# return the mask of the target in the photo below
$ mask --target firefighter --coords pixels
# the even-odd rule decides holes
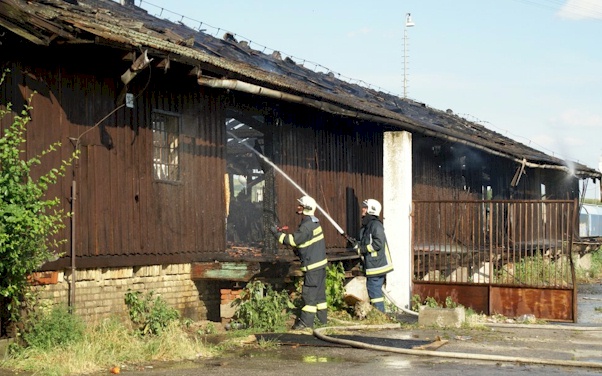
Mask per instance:
[[[302,290],[302,297],[304,305],[292,328],[296,330],[313,327],[315,316],[323,324],[327,324],[326,281],[326,268],[327,264],[326,249],[323,232],[318,218],[314,216],[317,205],[315,200],[309,196],[299,197],[296,213],[302,217],[299,227],[293,234],[284,233],[274,224],[270,229],[279,243],[293,247],[295,254],[299,257],[304,275]]]
[[[381,210],[381,205],[376,199],[368,199],[363,201],[361,210],[362,224],[359,235],[359,240],[351,239],[352,249],[360,255],[363,261],[363,267],[366,278],[366,285],[371,304],[381,312],[385,312],[384,299],[382,288],[385,282],[386,274],[393,270],[393,265],[385,234],[383,223],[379,217]]]

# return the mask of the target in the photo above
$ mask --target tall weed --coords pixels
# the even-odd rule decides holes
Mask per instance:
[[[69,344],[80,341],[84,335],[85,325],[79,317],[73,314],[70,314],[68,308],[64,306],[54,306],[49,313],[39,312],[32,312],[30,317],[27,320],[22,334],[22,338],[26,346],[43,350],[48,350],[57,347],[62,347]]]
[[[179,312],[175,309],[168,306],[166,302],[159,296],[155,296],[153,290],[145,294],[139,291],[128,291],[125,295],[125,303],[128,308],[131,321],[137,326],[138,330],[141,335],[158,335],[173,322],[179,320],[180,316]]]
[[[249,282],[241,292],[239,298],[235,299],[233,303],[236,309],[234,317],[235,322],[239,323],[248,328],[252,328],[269,331],[274,331],[285,327],[290,315],[290,311],[296,307],[291,301],[287,291],[276,292],[270,285],[264,284],[258,280],[255,281]]]

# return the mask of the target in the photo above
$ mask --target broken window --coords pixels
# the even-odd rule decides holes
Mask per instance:
[[[180,131],[179,122],[179,117],[175,115],[154,111],[152,115],[153,147],[153,170],[154,178],[158,180],[171,181],[179,181],[179,135]]]
[[[257,128],[264,128],[263,116],[244,114],[231,109],[225,122],[227,142],[227,194],[228,200],[227,223],[227,241],[229,245],[240,245],[253,246],[263,242],[264,235],[262,215],[263,215],[265,181],[264,162],[261,157],[264,153],[264,134]]]

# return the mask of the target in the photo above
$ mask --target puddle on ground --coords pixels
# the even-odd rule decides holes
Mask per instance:
[[[349,360],[342,357],[330,356],[326,356],[323,354],[312,353],[308,355],[307,350],[314,351],[320,347],[305,346],[303,351],[298,351],[300,347],[290,346],[283,346],[276,349],[258,349],[256,348],[246,349],[242,351],[238,351],[236,356],[243,358],[250,358],[272,360],[291,360],[300,361],[306,363],[337,363],[348,362]]]
[[[344,359],[340,358],[330,357],[326,356],[310,355],[306,355],[302,357],[302,361],[305,363],[340,363],[345,361]]]

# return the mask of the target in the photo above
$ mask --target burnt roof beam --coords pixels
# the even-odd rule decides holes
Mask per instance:
[[[0,0],[0,25],[14,33],[35,44],[40,45],[49,46],[52,41],[57,37],[61,37],[67,40],[73,40],[72,29],[68,26],[52,22],[46,14],[39,14],[33,11],[23,9],[14,7],[15,4],[9,4]],[[10,21],[5,17],[1,16],[6,14],[12,16]]]
[[[548,169],[560,170],[572,174],[570,167],[561,165],[541,164],[529,162],[524,158],[520,158],[465,140],[424,129],[407,122],[375,115],[368,114],[357,111],[352,111],[333,104],[260,86],[239,80],[210,78],[201,76],[196,80],[200,85],[220,89],[229,89],[267,97],[286,101],[299,104],[304,104],[332,114],[360,119],[372,122],[382,122],[411,130],[416,132],[425,134],[437,138],[443,138],[453,142],[460,143],[513,161],[529,168]]]

